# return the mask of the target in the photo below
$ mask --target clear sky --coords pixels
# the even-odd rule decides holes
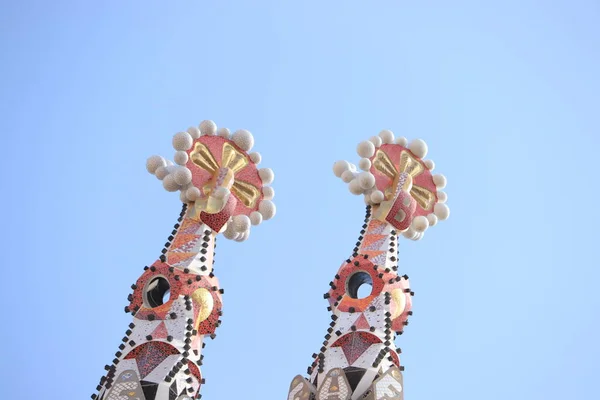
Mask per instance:
[[[400,270],[412,277],[415,316],[397,344],[402,347],[407,400],[599,399],[600,273],[595,244],[599,219],[597,178],[593,179],[600,129],[600,3],[592,0],[416,1],[49,1],[3,0],[0,7],[0,147],[2,151],[3,299],[0,398],[89,399],[106,365],[110,363],[131,318],[123,312],[129,288],[145,266],[156,259],[181,209],[177,194],[169,193],[144,169],[147,156],[158,153],[172,158],[171,135],[208,118],[222,126],[253,131],[264,165],[275,170],[277,217],[255,229],[247,243],[219,241],[215,270],[225,290],[224,322],[205,350],[203,399],[285,399],[292,376],[303,373],[321,344],[330,318],[323,295],[342,261],[350,254],[362,225],[364,206],[331,172],[334,160],[357,160],[356,145],[385,128],[405,137],[426,139],[437,171],[447,175],[451,219],[431,229],[421,242],[400,241]]]

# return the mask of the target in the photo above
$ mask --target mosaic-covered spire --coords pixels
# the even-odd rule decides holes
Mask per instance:
[[[251,226],[274,217],[276,210],[273,202],[274,190],[268,186],[274,179],[273,173],[269,168],[257,169],[261,158],[259,153],[249,153],[255,141],[249,131],[241,130],[231,133],[225,128],[218,129],[213,121],[203,121],[200,125],[176,134],[173,138],[175,164],[159,156],[151,156],[147,162],[147,170],[160,179],[167,191],[179,191],[183,209],[158,260],[145,270],[132,288],[125,311],[132,314],[133,318],[111,365],[105,367],[107,374],[103,376],[92,399],[107,400],[184,400],[200,398],[200,388],[204,381],[200,369],[203,357],[201,353],[206,336],[214,338],[216,329],[221,323],[223,290],[213,272],[214,252],[217,234],[221,233],[228,239],[243,241],[248,238]]]
[[[402,334],[412,312],[412,292],[407,275],[398,274],[398,235],[414,240],[420,240],[428,228],[449,217],[445,193],[441,191],[447,183],[444,175],[431,175],[435,164],[430,160],[423,160],[427,152],[427,145],[421,140],[414,140],[409,145],[404,137],[394,139],[393,133],[387,130],[358,145],[357,152],[362,158],[358,164],[362,172],[346,160],[334,163],[334,174],[347,183],[351,193],[364,196],[367,207],[366,217],[357,243],[350,257],[342,264],[324,297],[328,300],[332,320],[319,353],[312,354],[314,361],[308,369],[308,379],[298,374],[291,383],[287,400],[358,400],[403,400],[404,391],[399,353],[394,344],[395,336]]]

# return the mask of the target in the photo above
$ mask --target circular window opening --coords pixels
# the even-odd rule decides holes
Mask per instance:
[[[349,296],[354,299],[360,299],[365,298],[371,295],[373,282],[372,281],[371,275],[363,271],[359,271],[350,276],[347,280],[346,287],[346,291]]]
[[[150,308],[154,308],[164,304],[169,301],[170,295],[170,285],[167,279],[163,277],[156,277],[150,281],[145,291],[145,302]]]

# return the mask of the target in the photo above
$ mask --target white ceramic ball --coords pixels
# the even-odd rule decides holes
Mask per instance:
[[[431,213],[432,214],[428,214],[427,217],[429,224],[429,226],[434,226],[437,224],[438,220],[437,216],[435,214]]]
[[[264,220],[268,220],[274,217],[276,213],[276,207],[275,205],[272,201],[268,200],[262,200],[259,204],[259,211],[262,215]]]
[[[175,182],[179,185],[186,185],[191,182],[192,178],[192,174],[190,170],[188,168],[184,167],[179,167],[173,174],[173,175]]]
[[[427,169],[431,171],[434,170],[435,166],[435,164],[433,160],[429,159],[430,160],[425,160],[424,163]]]
[[[346,183],[350,183],[355,177],[355,175],[353,171],[347,170],[341,174],[341,179]]]
[[[189,157],[186,151],[177,151],[174,156],[174,160],[176,164],[184,166],[188,162],[189,158]]]
[[[202,135],[212,136],[216,134],[217,130],[217,127],[215,123],[211,120],[205,120],[200,123],[199,128],[201,132]]]
[[[378,136],[374,136],[369,139],[372,142],[376,148],[379,148],[383,143],[382,139]]]
[[[187,198],[186,191],[180,191],[179,198],[180,196],[180,200],[184,203],[186,203],[190,200]]]
[[[263,220],[263,216],[260,212],[256,211],[255,211],[250,214],[250,216],[251,224],[255,226],[261,224]]]
[[[228,239],[233,240],[238,234],[233,228],[231,223],[228,223],[226,228],[223,232],[223,236]]]
[[[408,142],[408,140],[404,137],[398,137],[397,139],[396,137],[395,143],[401,146],[406,147]]]
[[[358,179],[353,179],[348,185],[349,190],[352,194],[357,195],[363,194],[364,193],[364,189],[362,188]]]
[[[382,203],[380,202],[384,201],[384,194],[382,191],[378,190],[377,190],[372,193],[371,194],[370,196],[372,203],[377,204]]]
[[[196,127],[189,127],[187,130],[187,131],[194,140],[199,138],[201,135],[201,134],[200,130]]]
[[[361,172],[358,176],[358,180],[361,187],[365,190],[371,189],[375,184],[375,178],[373,174],[369,172]]]
[[[264,199],[268,200],[272,200],[274,197],[275,193],[273,188],[269,186],[265,186],[267,187],[263,187],[263,189]]]
[[[416,232],[424,232],[429,226],[429,222],[426,216],[418,216],[413,219],[413,220],[411,224],[413,228]]]
[[[169,173],[168,167],[166,166],[160,166],[162,167],[158,167],[155,172],[155,176],[160,180],[163,180]]]
[[[379,134],[379,136],[384,144],[390,144],[394,143],[394,135],[392,131],[388,130],[382,130]]]
[[[230,130],[227,128],[219,128],[216,133],[217,135],[226,139],[229,139],[230,135]]]
[[[250,219],[248,216],[244,215],[236,215],[233,219],[233,228],[238,232],[243,232],[249,229],[250,229],[251,223]]]
[[[186,194],[187,198],[191,201],[194,201],[200,198],[201,194],[200,190],[196,187],[192,186],[187,189]]]
[[[249,154],[249,156],[251,160],[254,164],[260,164],[260,163],[262,159],[261,154],[257,152],[253,152]]]
[[[242,129],[235,131],[231,136],[231,138],[238,147],[245,151],[250,151],[254,144],[254,137],[249,131]]]
[[[249,231],[244,231],[246,232],[240,233],[237,235],[234,240],[238,242],[242,242],[247,240],[249,236]]]
[[[408,147],[411,152],[416,156],[420,158],[424,158],[426,156],[428,149],[427,145],[423,140],[419,139],[414,139],[409,143]]]
[[[412,226],[410,227],[402,233],[403,236],[408,239],[414,239],[418,233],[419,232],[416,232]]]
[[[152,174],[155,174],[156,170],[160,167],[164,167],[167,165],[166,160],[162,157],[157,155],[153,155],[147,159],[146,164],[147,171]]]
[[[350,163],[344,160],[340,160],[340,161],[335,162],[333,166],[333,170],[336,177],[341,177],[343,173],[350,170]]]
[[[437,216],[439,220],[446,220],[449,216],[450,212],[449,207],[445,204],[441,203],[437,203],[434,207],[434,212],[436,216]]]
[[[357,147],[357,152],[359,156],[365,158],[369,158],[373,156],[375,152],[375,146],[372,142],[368,141],[362,141]]]
[[[172,143],[175,150],[183,151],[188,150],[192,147],[193,140],[189,133],[185,132],[177,132],[173,137]]]
[[[432,176],[434,183],[435,184],[437,189],[442,189],[446,187],[447,181],[445,176],[441,174],[436,174]]]
[[[441,203],[445,203],[447,200],[447,195],[446,193],[442,191],[438,191],[437,194],[438,202]]]
[[[167,191],[172,192],[176,191],[180,189],[180,185],[175,181],[173,174],[169,174],[162,179],[163,185],[163,186]]]
[[[272,183],[274,179],[274,172],[269,168],[262,168],[258,170],[259,175],[262,181],[263,185],[268,185]]]
[[[369,158],[362,158],[359,162],[359,164],[358,165],[361,170],[365,171],[369,171],[371,168],[372,164]]]

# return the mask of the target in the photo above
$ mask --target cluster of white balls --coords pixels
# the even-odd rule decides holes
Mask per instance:
[[[360,143],[357,147],[357,153],[361,158],[358,165],[360,172],[354,164],[344,160],[335,162],[333,168],[334,174],[348,184],[348,188],[351,193],[357,195],[364,195],[365,203],[369,205],[378,205],[385,200],[385,194],[375,186],[375,176],[370,172],[372,165],[371,159],[375,154],[378,148],[385,144],[396,144],[408,148],[416,157],[423,159],[427,154],[428,148],[426,143],[420,139],[415,139],[409,143],[405,137],[395,138],[393,132],[384,129],[378,135]],[[445,203],[447,199],[446,192],[439,191],[447,185],[445,175],[437,174],[432,176],[437,192],[438,200],[434,207],[433,212],[426,216],[419,216],[414,218],[409,228],[402,233],[404,237],[414,240],[420,240],[429,226],[433,226],[440,220],[446,220],[449,216],[449,208]],[[424,164],[431,171],[435,168],[435,163],[431,160],[423,160]]]
[[[219,136],[232,141],[241,149],[247,153],[251,161],[257,165],[261,162],[261,155],[257,152],[248,153],[254,145],[253,135],[247,130],[238,130],[231,134],[228,128],[218,128],[213,121],[205,120],[197,127],[189,127],[186,132],[178,132],[173,137],[173,146],[176,151],[174,158],[175,164],[169,160],[157,155],[152,156],[147,159],[146,166],[147,170],[161,180],[165,189],[170,192],[180,191],[180,200],[185,203],[193,202],[202,196],[200,189],[192,185],[192,173],[186,166],[189,159],[187,151],[191,149],[195,140],[203,136]],[[268,168],[260,168],[258,172],[263,184],[263,199],[259,204],[258,210],[251,213],[249,217],[245,215],[232,216],[223,231],[224,236],[231,240],[244,241],[249,237],[251,225],[259,225],[264,220],[269,220],[275,216],[276,208],[273,202],[274,192],[273,188],[269,186],[274,180],[274,172]],[[226,204],[231,193],[227,188],[218,187],[212,195],[213,200]]]

